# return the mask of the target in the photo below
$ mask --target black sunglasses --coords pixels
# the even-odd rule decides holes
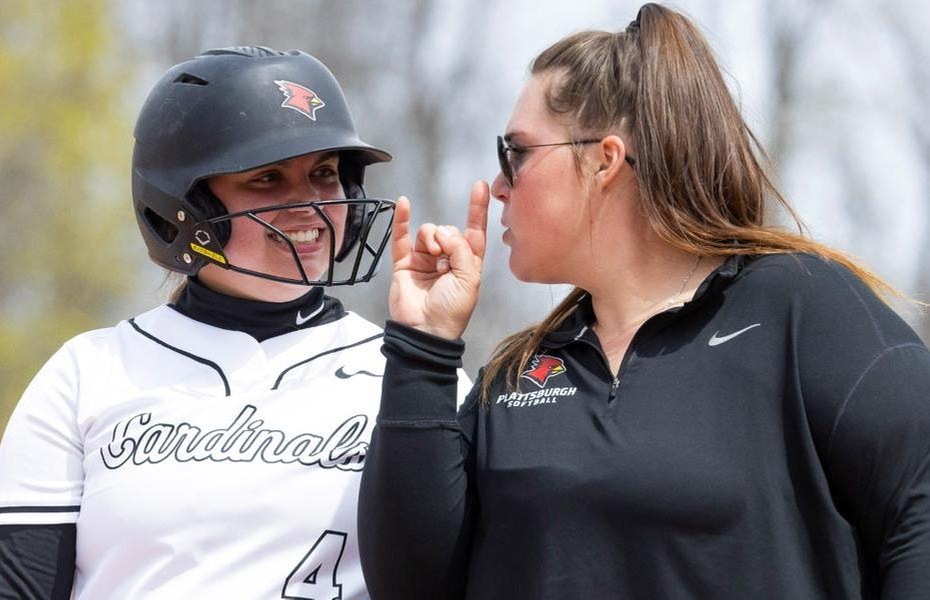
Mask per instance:
[[[542,144],[526,145],[520,146],[507,144],[504,140],[502,136],[497,136],[497,151],[500,169],[503,176],[509,187],[512,187],[514,183],[514,177],[518,167],[513,164],[511,156],[515,153],[520,153],[528,149],[543,147],[548,147],[566,145],[600,143],[602,139],[576,140],[563,142]],[[631,166],[635,166],[635,159],[627,154],[625,159]]]

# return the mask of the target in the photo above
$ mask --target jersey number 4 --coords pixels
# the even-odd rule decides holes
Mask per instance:
[[[340,600],[342,596],[342,585],[338,583],[337,571],[346,543],[347,533],[327,529],[317,540],[309,551],[291,573],[285,582],[281,597],[286,599],[307,600]]]

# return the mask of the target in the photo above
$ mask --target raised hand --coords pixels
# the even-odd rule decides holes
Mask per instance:
[[[394,320],[449,340],[459,338],[466,327],[477,302],[482,265],[486,247],[486,235],[489,189],[486,182],[480,181],[473,184],[464,236],[456,227],[422,224],[412,242],[409,232],[410,204],[407,198],[399,197],[394,215],[392,239],[393,271],[389,300],[390,313]]]

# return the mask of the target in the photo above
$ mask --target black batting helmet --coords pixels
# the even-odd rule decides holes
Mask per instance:
[[[394,207],[392,201],[366,198],[362,185],[366,165],[391,160],[390,154],[359,140],[345,97],[335,77],[323,63],[302,51],[279,52],[263,46],[216,48],[173,67],[154,85],[141,110],[134,130],[135,143],[132,161],[132,190],[136,217],[151,260],[168,269],[192,276],[208,263],[269,279],[309,285],[343,285],[371,279],[390,234],[388,225],[382,239],[373,245],[368,239],[378,215],[387,214],[388,224]],[[245,171],[321,150],[340,153],[339,174],[346,198],[291,206],[313,206],[331,231],[328,278],[312,282],[304,272],[294,245],[279,231],[261,219],[260,213],[282,207],[270,207],[229,216],[222,202],[212,193],[204,180],[215,175]],[[289,278],[253,271],[229,263],[222,249],[229,238],[231,218],[248,217],[264,225],[289,243],[300,277]],[[328,203],[347,203],[347,220],[341,248],[331,247],[335,238],[331,223],[318,207]],[[334,262],[346,259],[357,246],[350,275],[343,280],[334,280]],[[370,265],[363,269],[363,255]]]

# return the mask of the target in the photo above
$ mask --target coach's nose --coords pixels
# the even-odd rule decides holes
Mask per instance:
[[[509,194],[511,190],[510,186],[506,182],[502,174],[499,172],[492,182],[490,189],[490,192],[493,197],[502,202],[507,202],[509,199]]]

